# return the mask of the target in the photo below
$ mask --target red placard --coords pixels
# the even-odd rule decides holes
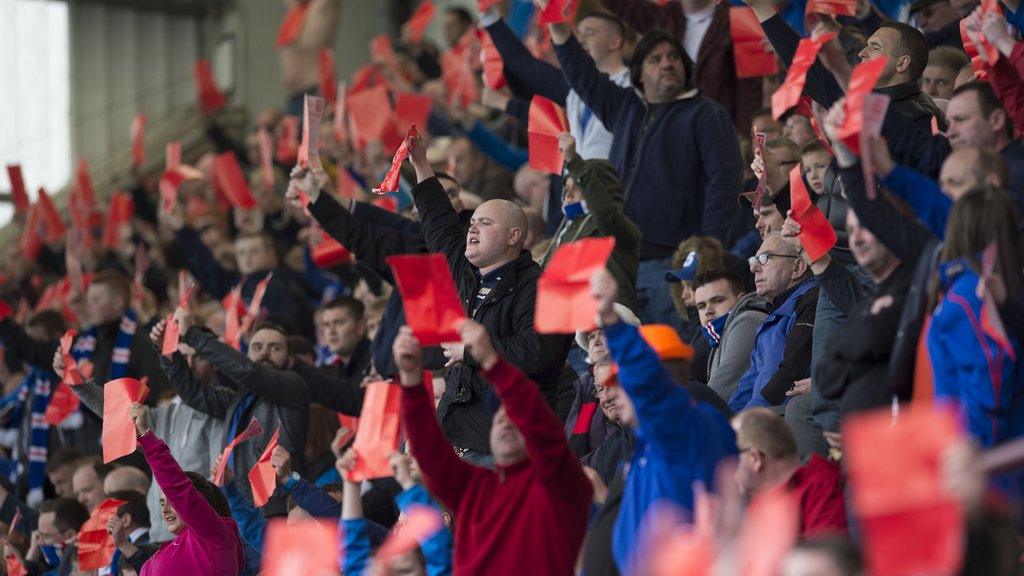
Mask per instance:
[[[47,242],[56,242],[61,240],[64,236],[66,232],[66,228],[55,207],[47,194],[45,189],[41,187],[37,193],[37,208],[39,212],[46,235]]]
[[[787,72],[786,79],[771,97],[773,118],[777,120],[790,109],[798,104],[806,81],[806,74],[815,61],[818,53],[823,45],[835,38],[835,32],[822,35],[816,39],[805,38],[800,40],[797,50]]]
[[[302,168],[312,167],[316,169],[322,168],[319,153],[319,145],[320,127],[324,112],[325,102],[323,98],[306,94],[304,100],[304,116],[301,142],[297,154],[297,162]]]
[[[115,191],[111,196],[108,212],[102,238],[102,245],[108,248],[115,248],[121,244],[121,229],[125,226],[130,224],[134,209],[134,203],[131,195],[122,191]]]
[[[736,72],[738,78],[748,78],[774,75],[778,73],[778,61],[773,51],[768,48],[768,41],[765,33],[752,9],[748,7],[735,7],[730,7],[730,30],[732,38]]]
[[[481,53],[481,58],[483,69],[484,84],[489,88],[495,90],[499,90],[507,85],[507,81],[504,75],[504,62],[489,34],[484,34],[482,38]]]
[[[82,525],[78,535],[77,550],[79,569],[86,571],[96,570],[109,566],[112,560],[116,545],[112,537],[107,530],[107,526],[110,520],[116,513],[118,508],[128,501],[109,498],[103,501],[92,513],[90,518]]]
[[[275,44],[279,49],[295,43],[298,39],[304,25],[311,3],[308,1],[302,1],[292,6],[286,14],[278,30],[275,41]]]
[[[536,170],[557,174],[561,174],[564,163],[564,159],[558,145],[558,138],[560,134],[569,131],[568,122],[564,110],[553,102],[543,97],[534,95],[529,109],[528,128],[529,158],[529,166]]]
[[[213,166],[213,175],[215,181],[233,207],[245,210],[254,208],[257,204],[243,172],[233,151],[227,151],[216,156]]]
[[[825,255],[837,243],[837,235],[826,217],[811,201],[810,196],[803,182],[801,166],[797,165],[790,171],[791,217],[801,225],[801,231],[798,238],[811,261],[815,262]]]
[[[338,523],[312,520],[296,522],[282,518],[276,518],[269,521],[266,528],[262,558],[259,574],[263,576],[284,576],[307,575],[313,576],[339,573],[337,546],[339,541]]]
[[[335,68],[335,59],[333,50],[329,48],[322,48],[318,55],[318,61],[320,81],[320,92],[326,102],[334,104],[337,100],[338,90]]]
[[[398,129],[403,132],[407,132],[411,126],[426,126],[428,121],[432,106],[432,101],[429,97],[411,93],[402,93],[398,95],[395,107],[395,114],[398,120]]]
[[[589,331],[594,329],[597,310],[597,304],[590,293],[590,279],[595,271],[604,267],[615,246],[615,237],[583,239],[560,246],[555,253],[538,281],[535,310],[534,329],[539,333],[574,333],[578,330]]]
[[[445,342],[458,342],[461,338],[457,330],[466,317],[453,280],[444,257],[439,254],[405,255],[388,257],[387,261],[392,270],[402,298],[408,324],[423,346],[433,346]]]
[[[30,203],[22,174],[20,165],[6,165],[11,187],[12,201],[15,207],[16,213],[24,213],[28,211]]]
[[[837,131],[837,137],[843,141],[855,154],[860,154],[860,140],[859,136],[864,122],[864,109],[867,96],[871,94],[886,66],[888,58],[884,56],[880,56],[871,60],[863,62],[855,67],[850,77],[844,107],[846,115],[844,123]]]
[[[402,141],[393,158],[391,166],[378,187],[372,189],[373,194],[383,194],[391,192],[397,192],[399,188],[398,183],[400,175],[400,168],[402,164],[408,156],[408,139],[418,136],[415,124],[410,127],[406,140]]]
[[[572,22],[575,18],[576,12],[578,8],[578,4],[576,0],[549,0],[548,4],[541,12],[538,21],[538,25],[543,25],[557,23]]]
[[[365,387],[363,406],[359,417],[357,433],[352,447],[357,457],[355,466],[347,475],[347,481],[357,482],[370,479],[393,476],[389,462],[390,456],[398,451],[401,399],[401,386],[384,381],[368,383]]]
[[[227,99],[217,86],[213,74],[211,66],[208,60],[198,60],[194,66],[194,73],[200,109],[205,114],[211,114],[218,111],[226,106]]]
[[[256,507],[260,507],[266,504],[276,487],[276,473],[270,462],[270,458],[273,451],[278,445],[280,433],[280,423],[267,445],[267,446],[255,465],[249,470],[248,477],[252,491],[253,501]]]
[[[130,411],[132,404],[144,401],[149,392],[148,386],[133,378],[121,378],[106,383],[103,387],[104,398],[102,435],[103,463],[107,463],[132,453],[137,449],[137,441],[135,425],[130,416]]]
[[[436,15],[436,8],[432,0],[423,0],[419,5],[416,10],[403,27],[405,35],[409,42],[416,44],[420,43],[426,30],[430,23]]]

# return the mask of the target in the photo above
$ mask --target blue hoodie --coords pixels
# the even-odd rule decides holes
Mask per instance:
[[[688,510],[693,510],[692,482],[699,481],[713,488],[715,470],[721,459],[736,455],[735,434],[726,417],[716,408],[707,403],[695,401],[682,386],[674,382],[654,351],[642,338],[637,327],[620,322],[605,328],[609,349],[619,368],[618,379],[634,405],[637,420],[635,448],[625,482],[620,512],[613,532],[613,554],[620,571],[626,573],[631,565],[641,523],[650,505],[659,500],[668,500]]]

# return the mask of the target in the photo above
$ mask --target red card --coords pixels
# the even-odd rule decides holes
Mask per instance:
[[[477,29],[469,29],[457,45],[442,54],[441,62],[442,72],[442,79],[447,92],[447,102],[449,106],[465,108],[471,104],[479,101],[480,93],[477,78],[472,71],[480,66],[479,55],[480,43]]]
[[[284,518],[276,518],[269,521],[266,528],[261,565],[259,573],[264,576],[293,576],[303,574],[312,576],[339,573],[337,545],[340,537],[337,522],[321,522],[314,520],[291,522]]]
[[[61,337],[59,344],[59,349],[61,353],[64,365],[62,377],[62,382],[69,385],[80,385],[84,382],[83,377],[78,368],[77,363],[70,351],[76,334],[76,330],[70,329]]]
[[[244,431],[239,434],[223,449],[212,479],[212,482],[219,486],[223,485],[226,469],[230,456],[234,449],[241,443],[259,435],[263,434],[263,429],[259,422],[253,417],[249,424]]]
[[[28,576],[28,571],[15,554],[9,554],[5,556],[7,572],[7,576]]]
[[[828,220],[821,211],[812,203],[807,189],[803,182],[801,168],[798,164],[790,171],[790,189],[792,212],[792,217],[802,226],[798,239],[812,262],[816,261],[826,254],[837,242],[837,236]]]
[[[856,154],[860,155],[860,147],[859,136],[863,124],[865,99],[874,89],[889,59],[883,55],[871,60],[861,63],[855,67],[849,80],[844,109],[846,114],[844,124],[837,130],[837,136]]]
[[[35,261],[42,247],[42,239],[39,232],[41,221],[41,211],[38,205],[32,205],[29,210],[25,226],[19,241],[19,249],[22,256],[31,261]]]
[[[241,297],[240,287],[236,287],[226,296],[222,302],[225,310],[225,325],[223,335],[224,342],[238,350],[240,349],[241,339],[241,319],[245,314],[245,309]]]
[[[149,388],[134,378],[121,378],[106,383],[103,387],[104,397],[102,446],[104,463],[108,463],[118,458],[131,454],[136,450],[137,442],[135,426],[130,416],[130,408],[133,403],[144,401],[149,392]]]
[[[416,44],[420,43],[427,28],[436,14],[436,8],[432,0],[423,0],[419,5],[416,10],[403,27],[406,37],[410,43]]]
[[[121,229],[130,224],[134,209],[134,203],[131,195],[121,191],[116,191],[111,195],[110,203],[102,238],[102,245],[109,248],[115,248],[119,246],[122,240]]]
[[[352,75],[351,87],[348,94],[352,95],[367,89],[385,84],[384,76],[374,64],[370,63],[363,66],[356,70]]]
[[[320,68],[320,93],[326,101],[332,104],[338,99],[338,78],[334,71],[334,51],[329,48],[321,48],[317,59],[317,63]]]
[[[133,167],[141,167],[145,161],[145,151],[144,134],[147,121],[146,115],[142,113],[138,113],[133,119],[130,132],[130,139],[132,146]]]
[[[815,13],[833,17],[840,16],[856,16],[856,0],[809,0],[805,7],[805,15]]]
[[[430,506],[419,504],[413,504],[403,511],[401,518],[388,537],[378,550],[375,556],[375,564],[382,566],[388,566],[395,559],[417,548],[424,542],[433,536],[444,527],[444,521],[437,509]]]
[[[953,574],[959,571],[964,549],[964,512],[958,499],[949,489],[942,470],[945,453],[950,446],[962,440],[963,434],[954,409],[948,406],[931,406],[906,409],[895,419],[889,409],[851,416],[843,421],[844,459],[852,495],[852,504],[862,531],[867,573],[879,576],[892,576],[908,574]]]
[[[865,96],[863,107],[862,128],[858,138],[861,150],[865,150],[867,138],[878,138],[881,133],[882,127],[891,98],[887,95],[872,93]],[[865,191],[868,198],[874,200],[877,194],[875,183],[875,167],[872,160],[872,154],[866,152],[861,158],[864,180]]]
[[[257,137],[260,153],[261,178],[264,189],[268,194],[273,191],[274,183],[273,144],[271,136],[269,132],[265,127],[261,127],[257,133]]]
[[[777,120],[790,109],[794,107],[799,102],[806,80],[806,74],[815,61],[822,46],[834,38],[837,34],[833,32],[823,35],[816,39],[805,38],[800,40],[797,50],[787,72],[786,78],[782,85],[778,88],[772,96],[772,117]]]
[[[398,451],[401,399],[401,389],[399,385],[383,381],[369,383],[365,387],[364,400],[353,448],[357,456],[355,467],[347,475],[347,480],[354,482],[393,476],[389,461],[390,456]]]
[[[158,187],[161,199],[161,208],[166,213],[171,212],[177,204],[178,192],[182,184],[188,180],[200,180],[204,178],[203,174],[196,169],[186,165],[181,164],[164,172],[159,180]],[[190,203],[194,200],[200,200],[196,196],[188,199]]]
[[[766,190],[766,179],[762,173],[762,177],[759,179],[753,195],[752,206],[756,211],[760,211],[762,204],[763,195]],[[757,155],[763,157],[763,146],[766,141],[767,135],[758,131],[755,135],[755,151]]]
[[[485,34],[482,39],[481,52],[481,56],[483,71],[484,84],[488,87],[494,90],[499,90],[508,84],[504,75],[504,63],[502,58],[489,34]]]
[[[595,271],[604,267],[614,248],[615,242],[614,237],[582,239],[559,247],[543,272],[538,282],[535,311],[534,328],[537,333],[573,333],[579,330],[594,330],[597,305],[590,293],[590,279]]]
[[[336,140],[339,145],[343,145],[348,141],[349,135],[348,125],[350,121],[346,105],[346,83],[342,81],[338,83],[337,90],[338,97],[335,102],[334,117],[334,135]]]
[[[276,45],[279,49],[292,44],[298,40],[310,7],[311,2],[307,1],[302,1],[290,8],[279,27],[275,42]]]
[[[799,503],[796,497],[783,487],[779,487],[756,496],[748,508],[744,521],[740,538],[741,556],[741,569],[738,573],[748,576],[774,576],[780,573],[781,562],[796,542],[799,535]]]
[[[444,342],[457,342],[461,340],[458,329],[466,316],[446,262],[441,254],[405,255],[388,257],[387,261],[393,272],[397,286],[401,294],[408,324],[423,346],[434,346]]]
[[[768,49],[767,37],[752,9],[748,7],[735,7],[730,7],[730,28],[733,44],[736,73],[738,78],[747,78],[774,75],[778,73],[778,61],[774,52]]]
[[[346,108],[352,119],[356,133],[353,137],[358,148],[362,148],[368,143],[374,141],[383,141],[386,132],[391,118],[394,114],[391,104],[388,88],[382,84],[375,87],[349,94],[346,100]]]
[[[402,93],[398,95],[395,107],[395,112],[396,116],[399,121],[397,124],[400,131],[407,132],[411,126],[426,126],[432,106],[432,101],[429,97],[411,93]]]
[[[85,160],[80,160],[77,164],[73,189],[81,198],[90,213],[94,210],[96,205],[94,189],[91,178],[88,162]]]
[[[248,476],[255,506],[260,507],[266,504],[276,487],[276,473],[270,462],[270,458],[273,451],[278,445],[280,433],[280,424],[274,433],[256,464],[249,471]]]
[[[326,233],[322,233],[320,241],[313,245],[311,249],[311,255],[314,262],[320,269],[327,269],[346,264],[351,264],[354,260],[351,253],[335,239]]]
[[[80,570],[96,570],[110,565],[116,546],[112,536],[107,531],[107,526],[111,518],[116,514],[118,508],[128,501],[109,498],[103,501],[92,513],[90,517],[82,526],[78,535],[78,561]]]
[[[557,23],[570,22],[575,19],[575,15],[578,7],[576,0],[550,0],[539,16],[538,25],[543,25]]]
[[[372,189],[373,194],[383,194],[391,192],[396,192],[400,189],[398,185],[400,174],[400,169],[402,164],[409,155],[407,143],[408,139],[418,136],[415,124],[408,131],[407,139],[402,141],[393,158],[391,166],[378,187]]]
[[[20,165],[6,165],[11,187],[12,201],[15,207],[16,213],[24,213],[29,209],[30,203],[22,174]]]
[[[282,118],[275,151],[275,157],[278,162],[283,165],[293,165],[297,160],[300,136],[299,131],[300,118],[288,115]]]
[[[211,114],[225,107],[227,103],[227,99],[217,86],[215,81],[209,60],[197,60],[194,66],[194,73],[200,109],[205,114]]]
[[[37,206],[39,211],[43,226],[46,232],[46,240],[49,242],[56,242],[63,238],[66,232],[66,228],[53,204],[44,188],[40,187],[37,194]]]
[[[297,155],[297,163],[304,168],[311,167],[320,168],[319,144],[320,128],[324,112],[325,102],[323,98],[306,94],[304,98],[304,116],[301,143]]]
[[[44,421],[52,426],[57,426],[65,420],[79,409],[80,401],[78,397],[70,388],[67,383],[61,381],[52,393],[50,402],[44,414]]]
[[[558,145],[558,138],[560,134],[569,130],[568,123],[564,110],[553,102],[540,96],[534,96],[529,109],[528,126],[529,164],[532,169],[561,175],[564,163],[564,159]]]
[[[243,172],[233,151],[227,151],[216,156],[213,166],[213,172],[214,180],[225,194],[228,200],[233,207],[246,210],[254,208],[257,204]]]
[[[181,143],[177,141],[167,143],[165,150],[165,170],[171,170],[177,167],[181,164]]]

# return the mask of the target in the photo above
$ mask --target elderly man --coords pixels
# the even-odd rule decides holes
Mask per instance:
[[[462,225],[426,157],[426,142],[417,136],[407,141],[418,182],[413,191],[428,250],[445,256],[467,315],[487,328],[502,356],[536,382],[549,405],[555,406],[558,382],[570,343],[567,337],[537,334],[534,330],[534,305],[540,269],[524,246],[526,238],[526,217],[521,208],[506,200],[491,200],[480,205],[473,214],[467,231]],[[491,422],[485,402],[491,386],[482,378],[479,361],[460,344],[444,346],[449,369],[445,372],[446,387],[437,410],[446,435],[461,456],[470,462],[493,465],[488,438]]]
[[[818,294],[818,280],[814,278],[808,265],[801,259],[799,250],[779,233],[772,232],[766,236],[756,255],[750,258],[750,267],[755,276],[756,294],[772,302],[772,311],[757,330],[750,368],[742,376],[729,402],[730,409],[737,412],[750,407],[783,405],[790,396],[807,391],[796,389],[797,381],[807,378],[810,364],[814,320]]]

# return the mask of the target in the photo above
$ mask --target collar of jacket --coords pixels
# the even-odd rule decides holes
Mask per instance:
[[[772,299],[771,314],[774,315],[787,314],[792,312],[792,308],[795,308],[795,301],[808,291],[819,284],[817,277],[812,275],[796,286],[779,295]]]
[[[895,85],[882,88],[877,88],[874,92],[881,94],[889,95],[893,101],[906,100],[914,99],[922,91],[916,82],[906,82]]]
[[[683,93],[672,101],[653,104],[647,101],[643,93],[639,89],[634,87],[633,90],[641,99],[647,107],[655,105],[671,104],[682,100],[693,99],[700,95],[700,90],[697,88],[693,88]]]

